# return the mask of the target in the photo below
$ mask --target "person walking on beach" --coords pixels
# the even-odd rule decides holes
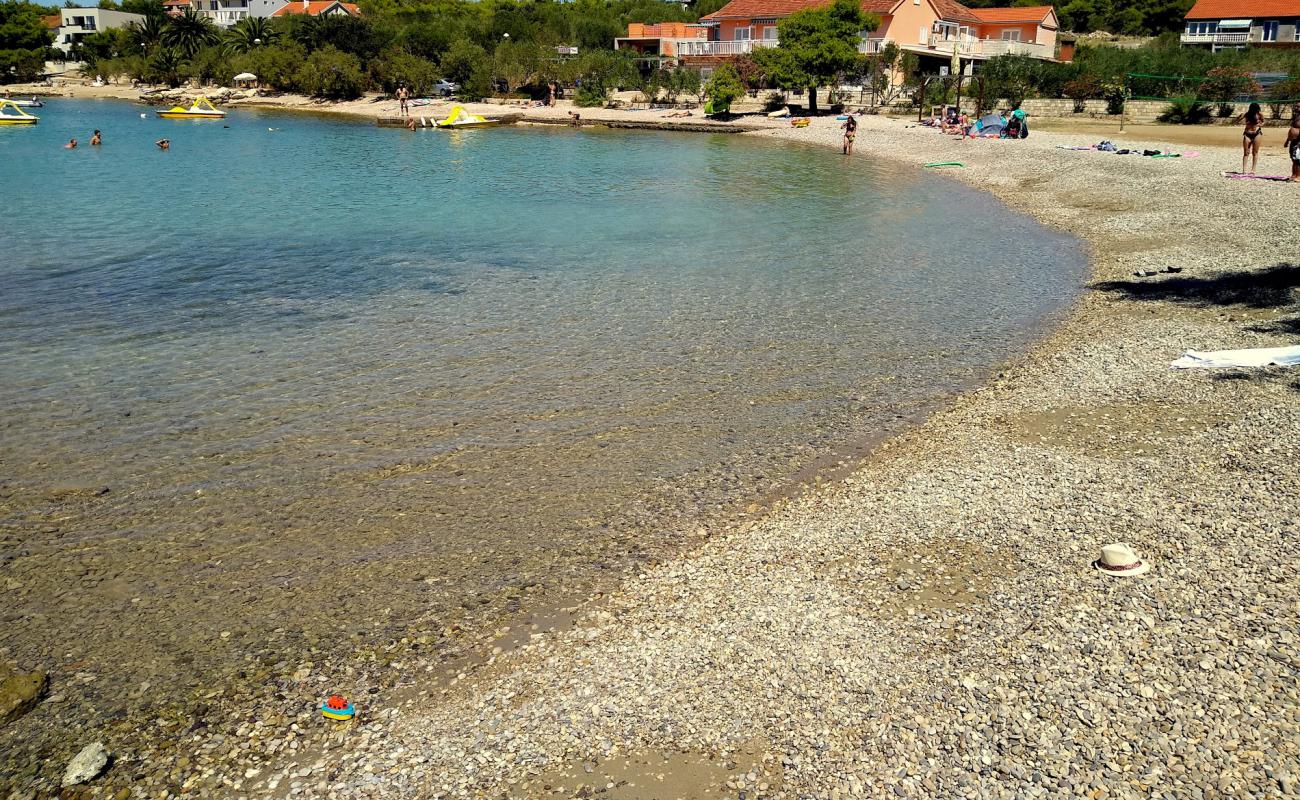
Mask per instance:
[[[844,155],[851,155],[858,125],[855,117],[850,113],[842,126],[844,132],[842,146],[842,151]]]
[[[548,90],[547,107],[554,107],[556,102],[556,92],[557,88],[556,83],[553,81],[548,83]]]
[[[97,129],[93,131],[93,134],[90,140],[90,146],[98,146],[102,144],[102,139],[100,131]]]
[[[1243,134],[1242,174],[1255,175],[1260,147],[1260,137],[1263,131],[1264,120],[1259,103],[1251,103],[1247,111],[1242,117],[1245,123]],[[1248,156],[1251,160],[1251,168],[1249,173],[1246,172],[1246,165]]]
[[[1291,177],[1286,180],[1290,182],[1300,182],[1300,103],[1293,110],[1292,117],[1284,145],[1291,159],[1292,165]]]
[[[404,84],[398,87],[396,94],[397,98],[399,101],[399,113],[405,115],[409,113],[408,103],[409,93]]]

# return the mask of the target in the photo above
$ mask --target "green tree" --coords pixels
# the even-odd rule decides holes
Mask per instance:
[[[548,55],[544,47],[536,44],[511,40],[504,41],[497,46],[493,59],[493,75],[505,82],[508,93],[535,81],[544,58]],[[548,54],[554,56],[554,51],[550,50]]]
[[[173,49],[184,58],[190,58],[202,48],[216,43],[219,39],[219,33],[211,20],[195,12],[193,8],[187,7],[182,14],[168,19],[162,29],[161,40],[166,47]]]
[[[169,47],[163,47],[151,55],[147,63],[147,79],[152,82],[164,83],[171,87],[176,87],[183,81],[187,66],[185,57],[176,49]]]
[[[275,45],[258,47],[248,53],[236,56],[231,59],[231,67],[232,73],[250,72],[258,76],[259,84],[263,86],[269,86],[282,91],[295,90],[297,74],[307,59],[306,50],[294,41],[282,41]]]
[[[709,107],[713,113],[729,113],[731,103],[745,93],[745,88],[736,69],[730,64],[724,63],[716,69],[704,87],[704,92],[709,100]]]
[[[371,73],[373,81],[385,92],[394,93],[400,85],[405,85],[417,96],[429,95],[438,78],[438,71],[434,64],[427,60],[393,47],[388,50],[371,64]]]
[[[7,0],[0,3],[0,82],[34,80],[42,74],[45,60],[50,51],[55,35],[45,27],[42,17],[49,9],[29,3]]]
[[[299,90],[310,95],[335,100],[346,100],[358,98],[366,88],[366,80],[359,60],[355,55],[341,51],[330,44],[309,55],[295,76],[295,84]]]
[[[639,73],[632,57],[627,51],[598,50],[581,54],[576,67],[579,85],[575,94],[577,105],[591,107],[605,104],[609,91],[639,84]]]
[[[472,42],[463,39],[455,42],[442,57],[439,67],[445,78],[460,85],[459,96],[469,100],[481,99],[491,93],[491,59],[482,47]]]
[[[274,26],[269,18],[253,17],[245,17],[226,32],[223,43],[228,54],[246,53],[257,47],[273,45],[281,38],[280,30]]]
[[[806,89],[809,93],[809,110],[815,114],[817,110],[816,89],[829,83],[852,66],[858,58],[857,46],[862,32],[874,30],[879,26],[879,18],[863,14],[856,0],[837,0],[829,7],[807,9],[796,12],[778,23],[779,46],[755,50],[753,56],[768,78],[780,88],[797,90]]]
[[[143,52],[147,49],[152,49],[161,45],[165,25],[162,16],[150,16],[140,23],[131,22],[127,27],[131,34],[138,49]]]

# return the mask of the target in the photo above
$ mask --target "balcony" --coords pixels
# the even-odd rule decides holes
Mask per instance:
[[[215,24],[221,27],[231,27],[243,19],[248,18],[248,9],[244,8],[242,9],[219,10],[208,12]]]
[[[1007,54],[1014,55],[1024,55],[1040,59],[1051,59],[1055,57],[1054,47],[1036,43],[1024,42],[1009,40],[989,40],[978,40],[978,54],[987,57]]]
[[[884,45],[888,40],[884,38],[861,38],[858,45],[858,53],[870,55],[879,53]]]
[[[677,43],[677,53],[678,57],[711,56],[727,57],[747,54],[756,49],[777,46],[777,39],[750,39],[731,41],[681,41]]]
[[[1242,31],[1240,32],[1220,32],[1189,34],[1184,32],[1180,38],[1180,43],[1185,44],[1237,45],[1245,45],[1249,40],[1249,32]]]

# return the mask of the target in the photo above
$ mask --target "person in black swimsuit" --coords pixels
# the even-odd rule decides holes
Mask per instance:
[[[1263,131],[1264,118],[1258,103],[1251,103],[1247,111],[1243,116],[1245,123],[1245,128],[1243,132],[1243,156],[1241,173],[1254,175],[1256,170],[1260,145],[1259,139]],[[1251,160],[1251,169],[1249,173],[1246,172],[1246,163],[1249,156]]]
[[[1294,107],[1290,126],[1284,143],[1292,162],[1292,171],[1288,182],[1300,182],[1300,103]]]

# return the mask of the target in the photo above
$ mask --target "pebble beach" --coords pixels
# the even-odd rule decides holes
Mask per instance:
[[[909,163],[963,162],[946,173],[1088,243],[1093,257],[1088,289],[1061,326],[989,382],[879,447],[854,472],[751,510],[736,523],[677,532],[688,545],[597,596],[532,614],[486,638],[469,657],[451,662],[396,641],[341,681],[356,692],[357,719],[342,724],[323,720],[314,706],[341,680],[313,663],[278,666],[256,679],[278,683],[284,714],[240,721],[221,731],[158,719],[166,747],[108,740],[115,764],[103,778],[74,791],[74,797],[402,798],[461,797],[744,798],[952,797],[1275,798],[1300,794],[1300,473],[1300,373],[1287,369],[1172,370],[1182,351],[1289,346],[1300,332],[1300,190],[1293,185],[1221,178],[1241,163],[1236,131],[1224,130],[1224,146],[1187,147],[1144,136],[1116,144],[1183,151],[1184,158],[1155,159],[1059,148],[1093,142],[1039,130],[1023,141],[960,141],[903,120],[863,117],[853,156]],[[838,148],[839,122],[820,117],[801,130],[767,119],[746,135]],[[1102,545],[1128,542],[1152,569],[1139,577],[1110,577],[1092,566]],[[79,743],[11,785],[12,798],[44,797]],[[1285,173],[1280,132],[1269,130],[1260,171]],[[653,112],[599,112],[589,117],[640,119]]]

